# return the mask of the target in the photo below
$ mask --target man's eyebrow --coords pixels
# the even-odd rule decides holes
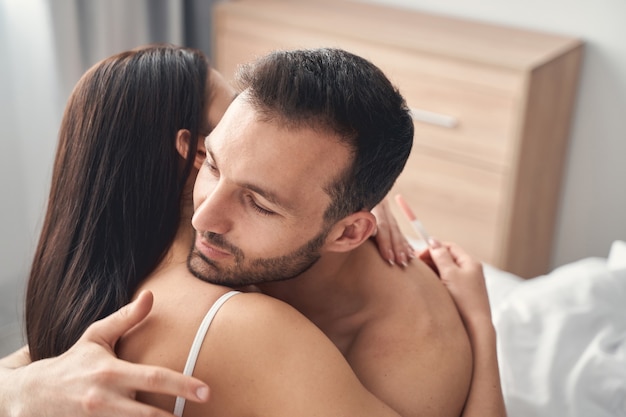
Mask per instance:
[[[265,199],[270,202],[286,210],[293,210],[292,204],[288,204],[281,199],[276,192],[267,189],[252,183],[248,182],[238,183],[238,185],[242,187],[250,190],[260,195]],[[207,154],[214,162],[217,165],[218,162],[215,157],[209,145],[208,136],[205,142]]]

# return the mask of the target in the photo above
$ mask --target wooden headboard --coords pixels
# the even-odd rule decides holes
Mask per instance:
[[[414,113],[415,127],[414,146],[408,163],[391,194],[402,193],[430,233],[442,240],[456,241],[481,260],[523,277],[536,276],[548,272],[570,119],[582,53],[582,41],[572,38],[468,21],[389,7],[347,1],[239,0],[218,3],[213,14],[214,65],[226,78],[231,77],[237,65],[249,61],[271,50],[316,47],[340,47],[365,57],[381,68],[401,91]],[[416,236],[392,200],[396,215],[406,235]]]

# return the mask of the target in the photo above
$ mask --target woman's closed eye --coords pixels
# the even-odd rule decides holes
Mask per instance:
[[[213,162],[211,158],[207,157],[206,159],[205,157],[204,163],[209,169],[214,174],[218,172],[218,170],[216,166]]]

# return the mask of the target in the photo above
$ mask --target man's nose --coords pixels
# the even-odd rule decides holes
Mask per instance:
[[[234,211],[234,207],[229,201],[229,195],[232,194],[223,183],[219,183],[207,193],[204,199],[196,209],[192,218],[192,225],[197,232],[212,232],[218,234],[224,234],[229,231],[232,225],[231,217]]]

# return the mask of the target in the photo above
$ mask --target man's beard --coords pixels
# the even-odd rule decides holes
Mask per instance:
[[[329,232],[330,227],[324,227],[320,233],[296,250],[286,255],[273,258],[260,258],[247,260],[240,249],[226,241],[222,235],[209,232],[203,233],[203,238],[208,242],[218,248],[223,249],[231,253],[235,261],[233,266],[221,267],[215,262],[207,258],[196,248],[194,243],[187,262],[188,268],[193,275],[202,280],[210,283],[232,287],[240,287],[291,279],[306,271],[318,261],[321,256],[319,252]]]

